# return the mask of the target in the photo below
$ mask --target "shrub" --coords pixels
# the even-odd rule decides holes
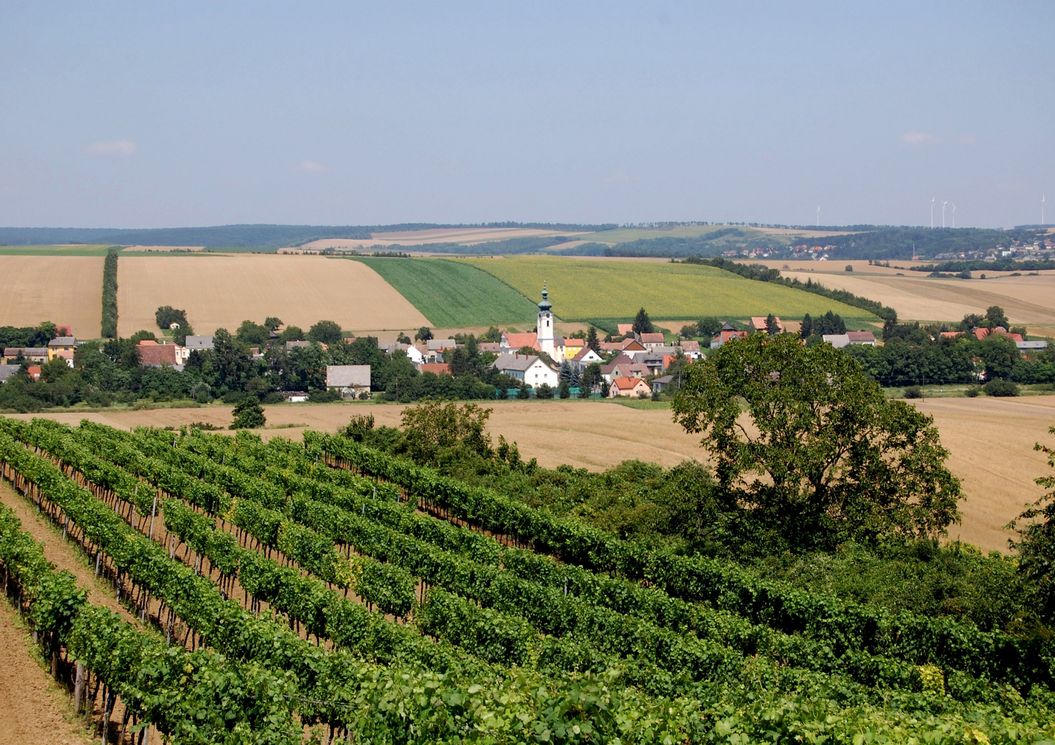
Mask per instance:
[[[965,389],[964,395],[967,397],[977,397],[980,392],[979,386],[973,385]]]
[[[983,388],[987,396],[1004,397],[1020,396],[1020,390],[1018,385],[1013,382],[1002,379],[994,379],[985,384]]]
[[[909,386],[904,389],[904,398],[909,399],[918,399],[923,398],[923,391],[920,386],[916,385]]]

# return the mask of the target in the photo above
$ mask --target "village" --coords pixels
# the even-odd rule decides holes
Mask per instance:
[[[674,381],[678,366],[701,358],[708,349],[717,349],[731,340],[753,333],[784,333],[783,320],[773,315],[751,317],[747,323],[722,322],[716,334],[702,341],[656,330],[643,330],[630,323],[622,323],[603,340],[579,330],[574,336],[559,335],[548,289],[542,289],[534,332],[501,331],[499,341],[472,341],[475,354],[482,355],[487,365],[510,385],[497,391],[498,397],[649,398],[663,393]],[[30,381],[39,381],[46,365],[59,359],[73,369],[79,342],[69,326],[59,326],[58,335],[40,347],[5,347],[0,365],[0,383],[23,370]],[[430,331],[413,340],[401,333],[396,341],[378,342],[378,350],[387,355],[403,355],[422,375],[451,376],[453,354],[466,348],[466,337],[432,338]],[[194,353],[215,349],[215,335],[186,335],[181,343],[165,338],[137,338],[134,352],[139,365],[145,368],[167,368],[181,373]],[[371,366],[367,364],[326,364],[325,389],[345,399],[365,399],[371,396]],[[851,345],[875,346],[876,338],[869,330],[824,335],[823,340],[839,348]],[[282,341],[273,331],[269,344],[281,344],[287,353],[319,345],[324,352],[328,344],[301,338]],[[283,392],[285,400],[295,403],[308,401],[308,391],[291,390]],[[254,360],[264,359],[265,345],[249,346],[246,353]],[[356,337],[345,337],[342,342],[355,343]]]

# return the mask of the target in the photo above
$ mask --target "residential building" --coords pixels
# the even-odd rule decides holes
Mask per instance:
[[[188,350],[188,354],[193,351],[201,351],[212,350],[214,347],[214,337],[210,335],[188,335],[185,339],[184,347]]]
[[[617,377],[612,382],[609,391],[609,397],[649,397],[651,394],[651,388],[643,379],[636,377]]]
[[[21,365],[11,364],[0,364],[0,384],[4,383],[21,369]]]
[[[187,358],[186,348],[172,343],[160,343],[155,340],[146,339],[138,342],[136,349],[140,364],[145,367],[171,367],[181,370]]]
[[[370,365],[326,365],[326,389],[339,391],[343,398],[354,398],[364,393],[369,394],[370,388],[371,369]]]
[[[73,367],[73,359],[77,344],[76,338],[69,336],[59,336],[50,340],[47,346],[48,362],[57,358],[65,360],[68,366]]]
[[[527,384],[532,387],[538,387],[545,383],[554,388],[559,385],[559,370],[546,362],[540,357],[536,355],[523,355],[515,353],[503,353],[493,362],[493,367],[499,372],[519,381]]]

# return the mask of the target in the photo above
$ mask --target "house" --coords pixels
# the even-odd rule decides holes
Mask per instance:
[[[711,349],[715,349],[719,348],[729,341],[736,338],[747,338],[748,332],[735,329],[732,325],[727,322],[725,322],[719,332],[719,334],[712,338],[710,345]]]
[[[9,364],[19,363],[24,360],[43,364],[48,361],[48,349],[45,347],[6,347],[3,351],[3,357],[5,362]]]
[[[848,331],[846,335],[848,339],[848,343],[852,345],[876,346],[876,339],[872,331]]]
[[[450,363],[423,363],[417,367],[421,373],[431,373],[435,375],[445,375],[450,376],[452,375]]]
[[[404,353],[415,366],[422,365],[425,361],[425,355],[419,346],[396,342],[381,348],[388,354],[392,355],[400,353]]]
[[[488,353],[499,354],[502,350],[501,342],[478,342],[478,351],[481,353]]]
[[[21,369],[21,365],[9,364],[0,364],[0,384],[4,383]]]
[[[65,360],[68,366],[72,367],[77,344],[76,339],[71,336],[59,336],[50,340],[47,346],[48,362],[57,358]]]
[[[1048,346],[1048,341],[1044,340],[1035,340],[1033,341],[1027,340],[1017,341],[1016,346],[1020,352],[1031,352],[1045,350]]]
[[[641,333],[638,337],[638,342],[648,350],[653,352],[656,347],[664,346],[665,342],[665,338],[663,333],[659,332],[649,332],[647,333]]]
[[[680,347],[684,355],[691,360],[697,360],[701,358],[702,354],[699,342],[694,340],[682,340],[680,343]]]
[[[441,354],[449,350],[454,350],[457,346],[457,342],[452,338],[447,338],[443,339],[430,339],[427,343],[427,352]]]
[[[647,397],[651,395],[651,389],[647,383],[642,379],[637,377],[618,377],[612,381],[609,391],[609,397]]]
[[[214,337],[210,335],[188,335],[185,339],[184,345],[188,352],[212,350],[214,347]],[[287,350],[289,349],[287,342]]]
[[[645,356],[649,351],[642,343],[635,339],[626,339],[621,343],[620,350],[621,354],[627,355],[632,358],[636,358],[640,356]]]
[[[650,374],[649,366],[642,360],[635,360],[626,355],[621,355],[608,363],[601,366],[601,371],[603,379],[611,383],[617,378],[630,376],[645,377]]]
[[[756,332],[768,333],[767,317],[760,316],[756,317],[750,317],[752,329]],[[774,316],[775,321],[778,333],[782,333],[784,330],[784,325],[779,317]]]
[[[571,361],[572,366],[581,370],[594,363],[601,364],[605,361],[599,354],[589,347],[585,347],[574,356]]]
[[[503,351],[510,351],[515,352],[521,349],[530,348],[539,351],[538,340],[537,334],[533,332],[503,332],[499,348]]]
[[[38,365],[31,365],[26,368],[26,372],[29,378],[34,382],[36,382],[40,380],[42,373],[42,368]]]
[[[370,365],[326,365],[326,386],[328,390],[340,392],[342,398],[353,398],[362,394],[369,394],[370,388],[371,369]]]
[[[570,360],[574,359],[582,350],[586,348],[586,340],[579,338],[563,338],[563,359]]]
[[[538,355],[524,355],[513,353],[502,353],[495,361],[492,366],[499,372],[533,387],[540,387],[543,383],[555,388],[559,385],[559,370],[546,363]]]
[[[672,386],[674,379],[674,375],[663,375],[665,376],[658,377],[652,380],[652,390],[657,393],[661,393],[663,392]]]
[[[184,347],[171,343],[160,343],[155,340],[145,339],[137,343],[136,350],[140,365],[146,367],[171,367],[181,370],[186,359],[186,351]]]

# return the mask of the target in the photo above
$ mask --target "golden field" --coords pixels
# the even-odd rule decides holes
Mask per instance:
[[[1006,550],[1010,532],[1003,527],[1042,493],[1033,480],[1047,471],[1044,458],[1032,449],[1035,441],[1052,442],[1046,430],[1055,423],[1055,395],[1007,399],[985,398],[939,398],[913,402],[922,410],[933,416],[950,455],[949,467],[962,481],[966,498],[961,505],[962,523],[951,527],[950,536],[989,550]],[[668,409],[636,409],[606,401],[528,401],[487,402],[493,410],[488,429],[517,443],[524,458],[536,457],[543,466],[553,467],[564,463],[593,470],[601,470],[631,458],[672,466],[684,460],[702,457],[696,436],[688,435],[674,423]],[[264,407],[268,424],[262,435],[297,438],[305,428],[334,432],[354,415],[373,414],[378,425],[398,426],[403,405],[351,403],[347,404],[297,404]],[[121,428],[140,426],[177,426],[197,421],[225,427],[231,420],[231,407],[211,406],[199,408],[47,414],[51,418],[74,425],[83,418]]]
[[[428,323],[427,319],[368,266],[362,263],[309,256],[253,255],[213,256],[162,256],[124,257],[118,261],[118,295],[119,335],[128,336],[140,329],[156,330],[155,310],[163,304],[185,309],[195,332],[208,335],[221,326],[233,331],[245,319],[262,322],[268,316],[278,316],[285,323],[306,329],[321,319],[333,320],[345,329],[359,332],[417,328]]]
[[[1055,333],[1055,271],[1041,272],[1035,275],[1010,276],[1009,272],[985,272],[987,279],[931,279],[924,273],[893,267],[868,266],[867,261],[792,261],[771,260],[756,262],[780,270],[784,276],[804,281],[811,279],[827,287],[846,290],[883,303],[895,309],[902,320],[939,321],[957,321],[969,313],[983,313],[988,306],[997,305],[1003,308],[1013,323],[1026,325],[1038,333]],[[901,267],[913,266],[912,262],[895,262]],[[845,272],[846,264],[852,265],[855,271]],[[984,272],[973,272],[976,278]]]
[[[35,326],[44,321],[71,326],[75,335],[84,338],[99,337],[101,322],[101,304],[103,257],[99,256],[23,255],[0,255],[0,326]]]

